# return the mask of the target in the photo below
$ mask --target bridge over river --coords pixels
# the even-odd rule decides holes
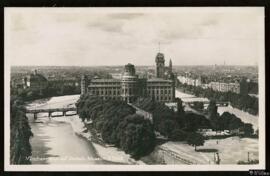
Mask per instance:
[[[36,121],[37,117],[37,114],[40,113],[48,113],[48,117],[52,117],[52,113],[57,112],[62,112],[62,116],[66,116],[70,115],[66,113],[69,112],[75,112],[76,115],[77,113],[77,108],[75,107],[64,107],[62,108],[47,108],[31,109],[26,109],[26,113],[34,114],[34,118]]]

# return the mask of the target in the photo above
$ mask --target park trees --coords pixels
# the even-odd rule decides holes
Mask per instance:
[[[204,138],[201,134],[193,132],[191,133],[189,133],[187,137],[187,143],[190,145],[195,147],[195,150],[196,152],[197,150],[196,146],[197,148],[197,146],[201,146],[204,145]]]
[[[155,146],[155,136],[153,128],[149,120],[146,120],[141,116],[137,114],[131,114],[126,117],[119,125],[117,130],[120,142],[119,145],[126,153],[129,153],[136,159],[141,156],[143,156],[147,154],[153,150]]]
[[[144,119],[144,117],[137,114],[135,114],[135,109],[129,105],[125,102],[120,100],[109,100],[103,101],[100,97],[84,94],[86,95],[82,95],[76,105],[78,109],[78,113],[80,118],[84,121],[84,119],[92,120],[93,122],[92,126],[97,132],[101,134],[103,141],[107,143],[112,144],[122,149],[136,159],[147,154],[152,151],[155,145],[155,137],[154,130],[153,126],[149,120]]]
[[[172,141],[185,141],[187,139],[187,135],[188,133],[181,129],[174,129],[171,136],[170,137]]]
[[[250,136],[254,134],[254,130],[252,126],[253,125],[249,123],[245,123],[243,126],[243,129],[245,136]]]
[[[141,98],[135,102],[135,105],[153,114],[153,119],[154,129],[169,139],[176,141],[181,141],[186,140],[189,133],[193,133],[197,131],[198,129],[203,128],[210,128],[211,126],[210,121],[203,116],[192,113],[185,113],[182,106],[182,103],[181,99],[177,99],[176,101],[181,103],[178,105],[182,107],[178,108],[180,109],[180,114],[179,112],[175,112],[170,109],[162,103],[160,102],[156,102],[152,100],[146,99]]]
[[[184,115],[185,111],[184,113],[183,101],[179,98],[175,98],[175,100],[177,103],[177,111],[178,115]]]
[[[216,102],[214,100],[210,100],[210,102],[207,108],[208,116],[212,125],[213,129],[216,130],[218,129],[218,121],[219,115],[217,111],[217,109]]]

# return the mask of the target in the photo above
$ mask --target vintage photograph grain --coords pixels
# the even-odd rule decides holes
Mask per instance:
[[[265,134],[264,84],[264,8],[255,7],[198,7],[180,8],[5,8],[5,130],[7,137],[5,145],[6,170],[83,170],[87,171],[100,170],[202,170],[243,170],[264,168],[265,150],[264,138]]]

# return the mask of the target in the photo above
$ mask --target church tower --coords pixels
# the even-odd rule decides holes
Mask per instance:
[[[170,58],[169,65],[169,72],[172,73],[172,62]]]

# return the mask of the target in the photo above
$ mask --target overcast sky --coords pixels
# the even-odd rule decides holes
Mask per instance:
[[[120,9],[76,8],[5,8],[5,58],[9,61],[11,65],[81,65],[85,66],[108,65],[123,65],[127,63],[132,63],[136,65],[154,65],[155,57],[158,50],[158,44],[160,41],[160,51],[165,54],[166,64],[172,59],[174,65],[203,65],[224,64],[225,61],[227,65],[253,65],[257,64],[260,57],[264,57],[264,8],[242,8],[183,8],[143,9],[139,8],[127,9]]]

